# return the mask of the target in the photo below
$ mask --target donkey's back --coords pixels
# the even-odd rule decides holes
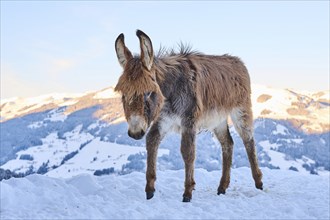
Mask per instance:
[[[196,126],[197,130],[202,129],[208,129],[211,131],[224,120],[226,120],[228,115],[237,110],[247,111],[252,113],[250,95],[251,91],[249,74],[243,62],[238,57],[226,55],[216,56],[206,55],[188,51],[188,52],[176,54],[158,59],[159,72],[165,72],[159,81],[164,85],[162,89],[164,95],[168,100],[165,110],[170,113],[170,117],[177,116],[184,116],[184,112],[194,112],[194,119],[196,119]],[[162,67],[167,67],[166,72]],[[177,123],[181,124],[181,120]]]
[[[237,57],[227,55],[219,56],[209,56],[206,55],[202,56],[192,56],[191,59],[200,69],[197,76],[197,84],[199,92],[203,101],[203,106],[207,108],[207,109],[218,108],[229,110],[242,105],[249,101],[251,91],[250,86],[250,78],[247,69],[242,61]]]

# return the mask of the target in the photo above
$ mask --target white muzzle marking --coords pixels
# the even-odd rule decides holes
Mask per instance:
[[[136,115],[132,115],[132,117],[131,115],[128,121],[129,128],[128,128],[131,133],[137,133],[142,131],[140,130],[146,131],[147,125],[144,119],[140,116]]]

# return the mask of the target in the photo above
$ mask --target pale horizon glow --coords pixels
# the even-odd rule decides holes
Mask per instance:
[[[134,53],[139,53],[139,43],[134,31],[139,28],[149,35],[153,42],[154,50],[158,50],[160,45],[171,48],[182,42],[190,44],[192,48],[206,54],[228,54],[239,56],[249,69],[252,83],[278,88],[288,88],[297,90],[318,91],[329,90],[329,1],[269,1],[264,2],[254,1],[200,1],[159,2],[139,1],[24,1],[1,1],[1,99],[38,96],[50,93],[82,93],[100,90],[115,85],[122,71],[115,54],[114,41],[120,33],[124,33],[127,47]]]

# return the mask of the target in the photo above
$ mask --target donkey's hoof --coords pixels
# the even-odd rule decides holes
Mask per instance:
[[[256,184],[256,188],[262,190],[263,190],[263,183],[262,182],[258,184]]]
[[[191,198],[184,196],[183,199],[182,203],[183,202],[190,202],[191,200]]]
[[[256,189],[263,190],[263,186],[260,186],[255,188],[258,188]]]
[[[153,198],[154,194],[154,192],[146,192],[146,199],[149,200],[152,198]]]
[[[226,191],[222,189],[218,189],[217,195],[224,194],[226,193]]]

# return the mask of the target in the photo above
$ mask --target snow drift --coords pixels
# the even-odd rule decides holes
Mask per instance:
[[[197,169],[195,174],[197,186],[191,203],[181,203],[183,189],[184,171],[159,171],[155,197],[151,200],[146,201],[144,192],[145,178],[144,173],[135,172],[125,175],[110,175],[98,177],[87,174],[83,174],[67,179],[53,178],[40,175],[31,175],[24,178],[12,178],[1,182],[1,219],[133,219],[276,219],[329,219],[329,176],[305,175],[297,172],[278,170],[262,169],[264,176],[264,191],[255,189],[249,168],[238,168],[232,170],[231,184],[225,195],[218,196],[216,193],[221,173],[220,171],[207,172],[203,169]]]

